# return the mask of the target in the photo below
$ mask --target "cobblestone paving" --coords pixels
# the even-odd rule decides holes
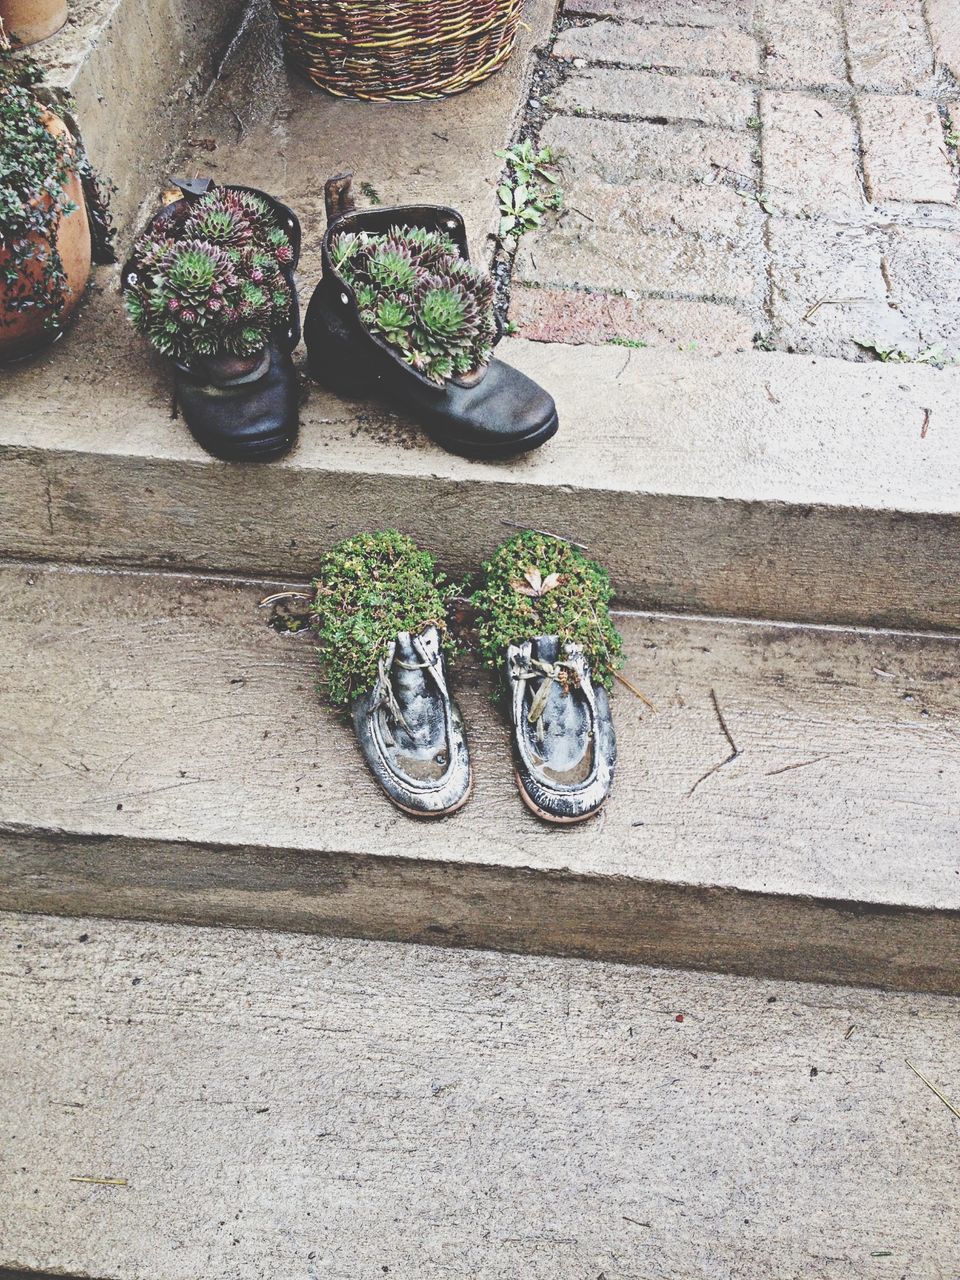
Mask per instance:
[[[865,359],[887,352],[960,354],[960,4],[955,0],[770,0],[566,0],[550,61],[561,82],[547,97],[541,141],[563,152],[566,210],[546,228],[523,239],[515,262],[511,318],[530,339],[567,342],[639,341],[719,352],[756,346]]]

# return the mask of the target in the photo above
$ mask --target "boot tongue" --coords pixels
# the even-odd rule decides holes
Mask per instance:
[[[566,693],[558,681],[552,681],[542,713],[544,728],[550,735],[561,739],[576,732],[583,722],[582,699],[576,690]],[[551,665],[563,660],[564,656],[559,638],[555,636],[542,636],[533,640],[531,647],[531,658]],[[548,676],[541,679],[529,681],[530,697],[528,707]]]
[[[390,677],[399,704],[408,725],[414,734],[432,718],[432,704],[438,691],[427,669],[423,664],[426,660],[415,646],[410,632],[402,632],[397,635],[395,652]]]
[[[558,660],[561,648],[559,638],[555,636],[542,636],[533,640],[531,647],[533,657],[545,662],[554,663]]]

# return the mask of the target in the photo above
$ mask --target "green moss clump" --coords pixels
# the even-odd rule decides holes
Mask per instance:
[[[325,693],[334,705],[345,705],[374,686],[386,647],[402,630],[417,634],[431,624],[446,632],[445,579],[437,573],[432,555],[419,549],[410,538],[392,530],[361,534],[339,543],[323,557],[313,587],[315,595],[309,611],[321,645],[318,650],[323,665]]]
[[[506,647],[542,635],[557,635],[562,642],[572,641],[581,646],[595,683],[610,689],[615,671],[622,665],[622,642],[608,611],[612,592],[608,572],[566,541],[527,530],[504,543],[482,567],[482,578],[470,601],[477,612],[478,649],[485,664],[501,670]]]

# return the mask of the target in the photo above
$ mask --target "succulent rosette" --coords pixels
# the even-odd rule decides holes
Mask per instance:
[[[291,301],[291,289],[283,270],[293,261],[292,246],[284,231],[278,227],[266,202],[251,194],[220,187],[195,202],[186,210],[161,225],[169,234],[158,237],[148,230],[136,243],[133,255],[136,279],[126,290],[125,305],[133,325],[162,355],[186,362],[193,356],[250,356],[266,347],[274,327],[285,320]]]
[[[441,386],[451,378],[471,374],[489,363],[496,334],[493,282],[489,276],[462,258],[454,242],[444,234],[419,228],[394,227],[384,234],[346,233],[336,238],[332,247],[335,268],[354,291],[362,322],[423,376]]]

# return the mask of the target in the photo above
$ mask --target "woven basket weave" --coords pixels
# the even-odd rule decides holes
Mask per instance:
[[[524,0],[271,0],[282,24],[288,53],[316,84],[335,95],[375,101],[408,100],[440,97],[460,91],[484,80],[506,62],[513,50]]]

